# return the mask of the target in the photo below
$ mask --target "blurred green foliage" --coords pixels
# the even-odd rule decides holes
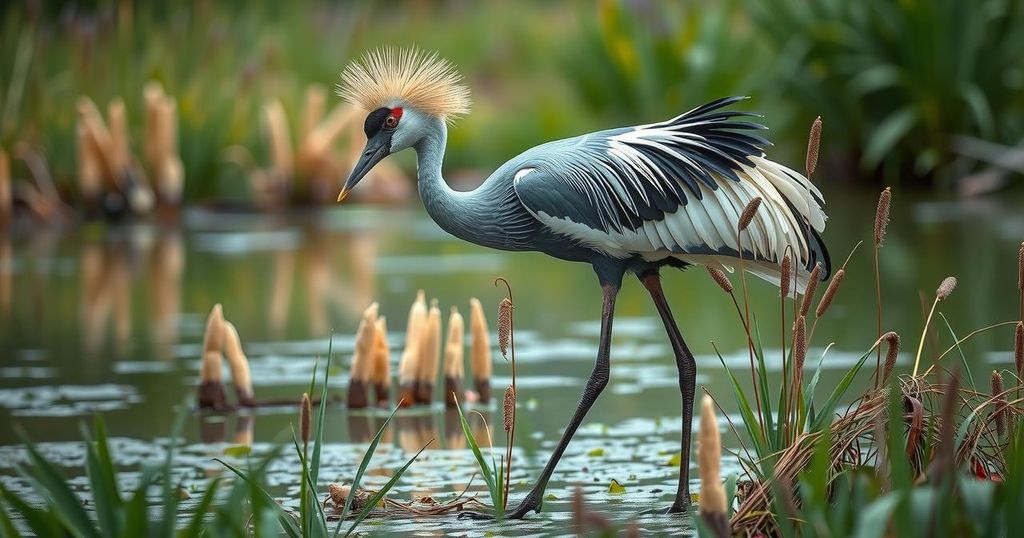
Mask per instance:
[[[237,143],[250,149],[258,163],[267,161],[258,108],[267,98],[280,97],[295,130],[303,95],[308,84],[333,85],[342,67],[361,51],[384,44],[417,45],[452,59],[465,73],[477,101],[472,114],[450,133],[449,167],[490,169],[518,152],[543,141],[606,127],[662,119],[724,94],[751,94],[750,107],[765,113],[786,162],[800,159],[808,124],[818,113],[826,118],[825,149],[842,162],[861,162],[862,171],[929,177],[951,161],[950,138],[956,134],[977,137],[1012,146],[1021,142],[1024,107],[1024,28],[1019,0],[858,1],[742,0],[663,2],[648,0],[604,0],[600,2],[390,2],[386,3],[272,2],[226,2],[156,3],[109,0],[89,3],[5,3],[0,12],[0,146],[24,140],[45,152],[58,180],[70,190],[75,166],[75,99],[86,94],[102,106],[115,95],[126,98],[134,140],[141,133],[142,89],[147,80],[159,80],[179,102],[181,150],[186,169],[186,197],[191,200],[243,195],[245,188],[239,168],[224,161],[224,149]]]

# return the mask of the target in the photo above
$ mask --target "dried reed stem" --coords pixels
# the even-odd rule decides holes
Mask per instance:
[[[488,329],[482,306],[479,300],[471,297],[470,302],[471,362],[475,385],[481,402],[488,402],[491,397],[491,390],[490,381],[492,373],[492,360]]]
[[[931,306],[924,325],[915,359],[914,371],[912,375],[916,377],[918,372],[920,359],[923,349],[923,345],[929,329],[931,321],[938,303],[946,299],[956,287],[957,281],[955,277],[946,277],[940,284],[936,291],[936,296]]]
[[[731,282],[723,271],[715,267],[709,266],[704,266],[709,274],[721,289],[730,295],[733,291],[733,286]]]
[[[813,175],[817,165],[819,155],[821,134],[822,130],[822,120],[819,115],[813,122],[810,130],[806,155],[805,168],[808,179]]]
[[[390,403],[391,368],[390,359],[390,348],[387,338],[387,324],[384,315],[377,318],[376,325],[373,356],[373,365],[371,379],[373,383],[378,406],[388,407]]]
[[[449,329],[445,349],[444,365],[445,377],[445,402],[448,407],[455,407],[458,398],[462,396],[464,377],[464,337],[465,331],[463,317],[453,305],[448,323]]]
[[[721,441],[712,398],[704,394],[702,401],[697,451],[701,484],[701,490],[699,500],[699,513],[718,538],[724,538],[730,536],[727,519],[728,509],[725,491],[721,481]]]
[[[231,372],[239,405],[250,406],[254,404],[254,392],[252,384],[249,362],[243,350],[238,333],[234,325],[228,321],[224,321],[223,326],[224,350]]]

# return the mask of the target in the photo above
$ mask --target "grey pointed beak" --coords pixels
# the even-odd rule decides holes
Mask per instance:
[[[359,181],[381,160],[389,155],[390,137],[382,137],[378,136],[368,141],[358,161],[354,167],[338,196],[337,202],[342,202]]]

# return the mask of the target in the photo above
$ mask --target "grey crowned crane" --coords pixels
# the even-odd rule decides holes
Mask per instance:
[[[344,70],[338,90],[343,98],[369,112],[365,121],[366,147],[338,196],[339,202],[383,157],[413,147],[418,157],[418,190],[428,213],[446,232],[475,244],[508,251],[538,251],[563,260],[590,263],[597,275],[603,294],[600,340],[595,364],[577,409],[532,490],[507,517],[520,518],[541,508],[544,489],[567,445],[609,379],[609,350],[616,297],[625,274],[634,273],[650,294],[663,321],[676,360],[683,403],[682,462],[676,496],[669,512],[685,511],[690,501],[688,482],[690,436],[697,365],[674,320],[660,282],[661,267],[685,268],[696,264],[729,268],[743,256],[745,270],[778,286],[786,248],[793,252],[798,286],[804,286],[814,265],[821,262],[823,280],[829,273],[829,256],[820,236],[825,226],[822,194],[802,174],[766,159],[761,148],[769,142],[751,132],[765,127],[743,119],[754,114],[725,109],[742,98],[722,98],[660,123],[612,129],[539,145],[506,162],[473,191],[454,192],[441,176],[449,121],[469,111],[469,93],[451,62],[414,50],[386,49],[370,53]],[[737,225],[742,209],[757,196],[763,203],[738,243]]]

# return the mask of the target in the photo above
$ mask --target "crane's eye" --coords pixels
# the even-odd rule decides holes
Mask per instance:
[[[398,121],[398,119],[394,116],[388,116],[385,120],[385,126],[389,128],[393,128],[397,125]]]

